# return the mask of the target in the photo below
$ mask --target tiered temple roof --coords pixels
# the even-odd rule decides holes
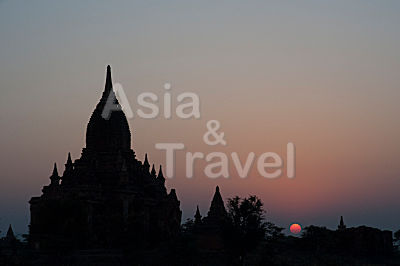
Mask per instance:
[[[176,235],[179,231],[181,216],[180,203],[173,188],[168,195],[161,166],[157,175],[154,165],[151,172],[147,153],[143,163],[136,159],[136,154],[131,148],[131,134],[126,117],[119,105],[112,87],[111,69],[108,65],[104,92],[90,118],[86,133],[86,146],[82,151],[81,157],[73,161],[69,152],[63,173],[60,177],[55,164],[50,180],[50,185],[43,188],[43,194],[39,197],[33,197],[30,202],[31,206],[30,242],[36,247],[44,248],[56,245],[71,245],[88,248],[99,246],[108,247],[122,245],[127,238],[139,238],[143,242],[162,239]],[[109,115],[104,115],[104,107],[111,102],[114,106]]]

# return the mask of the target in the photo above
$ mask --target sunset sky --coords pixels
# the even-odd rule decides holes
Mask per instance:
[[[270,1],[145,1],[133,3],[129,1],[23,1],[2,0],[0,4],[0,221],[1,236],[11,222],[18,234],[27,233],[29,221],[29,198],[40,195],[42,187],[48,183],[54,161],[62,174],[68,151],[77,160],[85,143],[85,131],[90,116],[104,89],[106,65],[111,64],[113,81],[122,84],[136,117],[129,120],[132,136],[132,147],[141,161],[148,152],[150,161],[158,166],[165,163],[165,153],[154,148],[157,142],[183,142],[186,150],[177,152],[176,176],[166,182],[168,189],[176,188],[183,212],[183,220],[194,215],[197,203],[203,216],[207,213],[216,184],[220,186],[223,197],[257,195],[265,202],[266,218],[287,229],[291,223],[322,225],[335,229],[342,214],[347,226],[365,225],[394,230],[400,229],[400,140],[400,104],[400,1],[392,1]],[[249,153],[277,152],[286,161],[286,145],[289,141],[296,145],[296,177],[289,180],[285,175],[272,181],[259,175],[254,163],[250,177],[241,179],[231,163],[229,178],[209,179],[203,173],[205,162],[196,163],[194,179],[185,178],[185,152],[237,152],[243,162]],[[163,85],[168,82],[172,84],[173,107],[177,107],[176,98],[181,92],[194,92],[199,95],[201,104],[201,119],[183,120],[175,116],[168,120],[161,115],[156,119],[143,119],[137,116],[137,96],[144,92],[153,92],[162,100],[165,91]],[[202,141],[208,120],[219,120],[228,145],[209,146]],[[162,111],[163,105],[161,100],[158,105]]]

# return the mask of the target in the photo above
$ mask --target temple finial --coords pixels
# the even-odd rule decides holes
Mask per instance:
[[[220,191],[219,186],[216,186],[215,194],[214,195],[211,204],[208,214],[208,217],[214,217],[218,219],[219,219],[225,216],[226,214],[226,210],[224,204],[224,202],[220,193]]]
[[[54,163],[54,168],[53,169],[52,176],[58,176],[58,172],[56,163]]]
[[[338,230],[345,230],[346,229],[346,225],[345,225],[343,220],[343,216],[340,217],[340,222],[338,226]]]
[[[161,185],[162,183],[162,185],[165,190],[165,179],[162,171],[162,167],[160,164],[159,172],[158,173],[157,180]]]
[[[111,91],[112,89],[112,85],[111,72],[111,68],[109,64],[107,67],[106,82],[105,87],[105,91]]]
[[[50,185],[54,186],[55,185],[59,185],[60,177],[59,177],[56,163],[54,163],[54,166],[52,174],[50,177],[51,183]]]
[[[65,170],[63,176],[63,180],[65,176],[66,177],[71,173],[73,169],[73,165],[70,152],[68,154],[67,160],[65,164]]]
[[[12,228],[11,224],[10,224],[6,235],[6,239],[10,240],[14,240],[15,239],[15,235]]]
[[[156,172],[154,164],[152,166],[151,175],[154,177],[156,177]]]
[[[150,166],[149,162],[148,161],[148,157],[146,152],[145,157],[145,159],[143,165],[147,168],[151,167]]]
[[[72,164],[72,161],[70,151],[68,154],[67,163],[68,165]]]
[[[200,213],[198,205],[197,206],[196,212],[194,218],[195,216],[195,224],[197,225],[201,224],[202,220],[202,217]]]

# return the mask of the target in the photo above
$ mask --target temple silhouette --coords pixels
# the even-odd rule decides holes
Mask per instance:
[[[220,192],[219,186],[217,186],[213,197],[206,217],[202,218],[200,211],[197,205],[196,211],[194,216],[194,220],[193,231],[194,241],[198,248],[204,251],[223,252],[225,247],[224,240],[224,228],[228,223],[228,216],[227,212],[225,208],[224,202]]]
[[[153,163],[151,170],[147,155],[143,162],[137,159],[135,153],[131,148],[131,134],[127,120],[112,88],[111,69],[108,65],[105,86],[102,96],[91,116],[86,130],[86,147],[82,149],[81,157],[73,162],[69,152],[63,173],[59,175],[56,163],[50,178],[50,184],[42,189],[43,195],[30,199],[31,221],[29,228],[29,243],[36,249],[50,249],[58,247],[91,248],[104,248],[119,247],[128,243],[143,246],[150,245],[159,241],[172,238],[178,234],[181,221],[180,203],[174,189],[167,193],[161,165],[157,174]],[[107,100],[111,98],[119,109],[111,112],[111,116],[106,119],[101,116]]]
[[[43,187],[41,196],[30,198],[31,217],[28,235],[23,236],[24,242],[15,234],[10,224],[6,236],[0,239],[0,265],[29,265],[33,266],[54,265],[119,265],[124,266],[135,265],[302,265],[400,265],[400,230],[394,234],[390,231],[365,226],[347,227],[341,215],[336,231],[324,227],[311,225],[304,227],[301,236],[285,235],[282,228],[265,219],[264,203],[256,195],[228,198],[226,204],[217,185],[207,213],[203,218],[197,205],[194,215],[181,225],[182,213],[175,189],[167,191],[161,165],[157,173],[154,163],[150,165],[147,153],[142,163],[131,148],[131,132],[126,118],[112,88],[111,69],[108,65],[104,91],[90,118],[86,132],[86,144],[79,158],[73,161],[69,152],[62,175],[54,163],[49,185]],[[103,110],[111,100],[115,107],[109,116],[103,117]]]

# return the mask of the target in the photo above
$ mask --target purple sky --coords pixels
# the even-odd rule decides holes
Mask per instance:
[[[400,186],[398,159],[400,155],[399,89],[400,83],[400,3],[396,1],[303,1],[299,4],[280,1],[262,2],[225,1],[219,2],[157,1],[137,3],[101,1],[70,1],[56,4],[51,1],[0,1],[0,130],[0,229],[4,235],[9,223],[13,224],[17,233],[26,233],[29,220],[29,198],[40,194],[42,186],[48,183],[53,163],[57,162],[61,172],[69,151],[75,160],[80,156],[88,120],[103,90],[106,64],[112,65],[114,82],[121,83],[136,115],[136,97],[143,92],[152,92],[164,98],[164,83],[171,83],[174,109],[177,96],[183,92],[196,92],[201,100],[201,118],[197,120],[166,119],[161,116],[157,119],[130,118],[133,148],[140,160],[147,151],[151,161],[157,165],[166,163],[164,153],[155,149],[154,144],[162,142],[183,142],[187,149],[177,154],[177,175],[166,183],[168,188],[176,188],[185,219],[193,215],[198,203],[203,214],[207,211],[216,185],[220,185],[223,197],[257,195],[264,201],[268,219],[286,227],[295,222],[303,225],[318,224],[334,228],[342,214],[349,227],[362,224],[398,230],[400,221],[398,193]],[[209,179],[203,175],[204,161],[195,166],[195,178],[184,178],[186,152],[237,152],[242,160],[252,151],[258,156],[264,152],[276,152],[285,160],[286,145],[290,140],[296,144],[297,174],[293,180],[283,176],[275,180],[269,180],[258,175],[253,165],[251,177],[243,179],[238,177],[231,163],[229,178]],[[219,120],[227,141],[227,146],[207,146],[203,141],[207,120]]]

